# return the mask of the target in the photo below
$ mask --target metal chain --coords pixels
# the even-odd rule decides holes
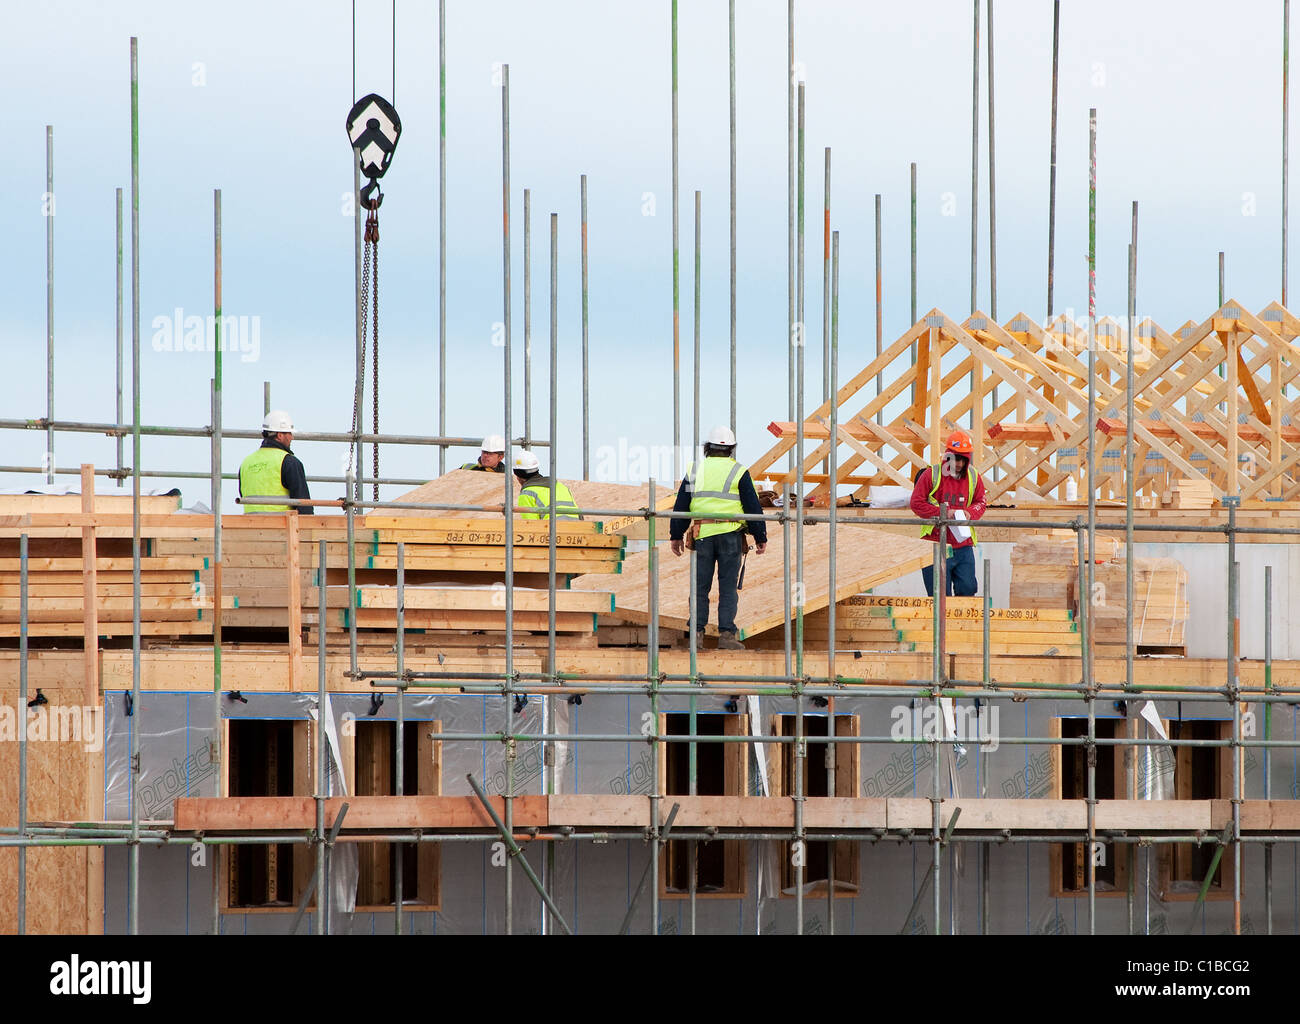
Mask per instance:
[[[374,229],[372,242],[373,252],[373,332],[372,355],[373,408],[373,431],[377,438],[380,430],[379,389],[379,267],[377,210],[371,213]],[[380,456],[379,445],[377,441],[373,445],[373,500],[379,501]]]
[[[366,340],[365,327],[368,319],[371,252],[368,240],[363,249],[363,262],[361,282],[360,321],[362,326],[361,339],[360,364],[358,368],[359,384],[363,384],[365,377]],[[354,409],[352,421],[353,437],[349,447],[349,459],[348,464],[349,476],[354,464],[354,457],[358,473],[360,475],[360,443],[357,438],[361,431],[362,415],[362,408],[361,404],[363,387],[359,387],[354,394]],[[367,236],[369,233],[369,220],[373,214],[367,216]]]

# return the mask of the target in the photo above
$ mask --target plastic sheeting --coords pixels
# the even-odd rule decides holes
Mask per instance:
[[[579,706],[559,697],[531,696],[518,715],[503,697],[412,693],[403,699],[406,719],[440,722],[442,734],[541,732],[549,712],[550,728],[562,733],[630,735],[631,741],[557,743],[554,772],[536,742],[515,744],[514,793],[649,794],[654,780],[654,747],[639,738],[651,704],[645,696],[587,694]],[[940,794],[1040,800],[1058,791],[1051,745],[1009,743],[1014,736],[1049,736],[1054,718],[1078,716],[1079,701],[1013,701],[1008,697],[985,702],[982,725],[971,700],[959,700],[939,722],[941,736],[957,732],[962,750],[941,746]],[[123,693],[106,694],[106,804],[109,818],[129,816],[127,761],[131,729],[142,728],[140,796],[144,818],[179,795],[215,795],[216,785],[203,753],[212,735],[210,694],[144,693],[133,716],[126,716]],[[525,855],[575,934],[611,934],[619,931],[655,849],[645,840],[524,842]],[[929,797],[933,791],[934,751],[923,710],[930,701],[845,695],[836,698],[836,714],[858,715],[860,735],[890,736],[895,742],[858,744],[859,797]],[[484,841],[442,843],[439,908],[404,907],[404,931],[421,934],[502,934],[506,929],[506,862],[501,845],[491,835]],[[991,933],[1070,934],[1088,931],[1086,898],[1054,897],[1048,843],[988,845]],[[898,933],[933,859],[929,844],[888,840],[857,843],[858,891],[833,900],[836,934]],[[779,890],[788,843],[746,840],[744,895],[696,899],[695,930],[703,934],[793,934],[796,900]],[[215,850],[197,867],[187,847],[142,851],[141,930],[167,933],[208,930]],[[443,742],[442,793],[468,795],[470,773],[492,795],[507,789],[507,744],[495,740]],[[972,843],[957,860],[952,848],[942,853],[940,930],[979,931],[981,859]],[[1182,933],[1192,908],[1158,900],[1158,862],[1152,850],[1132,854],[1136,930]],[[247,705],[222,698],[223,717],[309,719],[315,708],[315,694],[249,694]],[[513,932],[524,935],[550,929],[540,899],[516,861],[512,870]],[[126,854],[120,847],[106,852],[108,930],[124,929]],[[228,933],[285,933],[292,915],[223,913],[221,930]],[[336,913],[336,932],[391,934],[393,912]],[[795,712],[792,698],[742,700],[754,731],[770,735],[772,716]],[[661,934],[691,931],[690,899],[665,895],[659,900]],[[1164,720],[1223,717],[1224,704],[1160,701],[1155,711]],[[1273,798],[1294,796],[1300,787],[1290,751],[1271,755]],[[332,695],[332,715],[339,728],[370,711],[370,693]],[[804,897],[804,933],[831,932],[829,900],[821,893]],[[1097,900],[1097,932],[1128,931],[1126,900]],[[1243,787],[1247,798],[1263,796],[1264,750],[1246,748]],[[1231,926],[1231,904],[1209,903],[1200,909],[1196,930],[1217,931]],[[633,935],[649,932],[653,900],[648,881],[628,927]],[[923,934],[934,930],[932,894],[924,896],[907,930]],[[1276,708],[1272,716],[1273,738],[1294,736],[1297,710]],[[1242,928],[1262,920],[1262,887],[1247,888]],[[696,697],[699,714],[724,714],[727,695],[712,691]],[[749,746],[749,793],[762,793],[757,746]],[[660,713],[689,711],[689,698],[676,696],[658,701]],[[1247,848],[1244,870],[1259,879],[1262,852]],[[397,699],[388,693],[375,718],[395,720]],[[1288,897],[1275,888],[1275,920],[1280,922]],[[1156,770],[1149,791],[1173,784]],[[1254,706],[1256,735],[1263,735],[1262,707]],[[1168,748],[1137,746],[1133,753],[1154,749],[1173,760]],[[1098,705],[1098,718],[1115,716],[1117,709]],[[1130,702],[1127,713],[1138,722],[1139,705]],[[806,717],[826,714],[805,702]],[[311,931],[310,915],[298,931]]]

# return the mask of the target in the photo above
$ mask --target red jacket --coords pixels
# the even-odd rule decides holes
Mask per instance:
[[[937,501],[946,502],[950,510],[965,509],[970,520],[979,520],[985,512],[985,488],[982,478],[977,473],[974,500],[968,506],[967,501],[970,493],[968,474],[956,479],[949,477],[941,478]],[[932,486],[932,468],[925,468],[916,480],[910,503],[911,510],[920,518],[936,518],[940,511],[939,506],[930,502],[929,496]],[[974,542],[970,539],[956,543],[949,533],[948,542],[953,548],[969,546]],[[966,474],[974,472],[968,464]]]

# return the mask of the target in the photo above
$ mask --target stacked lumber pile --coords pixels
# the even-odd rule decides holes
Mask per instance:
[[[932,652],[934,644],[934,600],[929,598],[856,595],[836,603],[836,648],[890,652]],[[1080,655],[1080,637],[1072,612],[1064,609],[991,608],[989,650],[993,655]],[[982,597],[953,598],[946,601],[944,650],[950,654],[978,654],[983,652],[984,607]],[[823,608],[804,617],[804,639],[807,646],[824,650],[829,640],[828,611]],[[783,637],[767,635],[747,642],[747,646],[780,647]]]
[[[1184,653],[1186,625],[1189,611],[1186,568],[1176,560],[1169,558],[1138,558],[1134,565],[1134,604],[1131,614],[1125,603],[1125,566],[1123,561],[1097,565],[1094,574],[1094,600],[1091,606],[1091,628],[1098,646],[1119,647],[1119,654],[1126,643],[1127,621],[1132,617],[1135,646],[1149,653]],[[1071,587],[1072,604],[1077,609],[1077,584]]]
[[[80,495],[3,495],[4,515],[0,515],[0,638],[20,636],[21,534],[28,535],[28,635],[32,637],[85,637],[89,618],[85,600],[89,574],[94,573],[94,634],[100,637],[129,636],[133,633],[133,546],[130,501],[99,499],[115,511],[82,513]],[[211,517],[175,514],[176,496],[141,498],[141,633],[144,637],[210,635],[213,629],[212,598],[199,579],[205,563],[201,555],[170,555],[155,549],[178,531],[211,537]],[[93,568],[82,555],[88,542],[94,548]],[[222,607],[233,608],[236,600],[226,597]],[[82,539],[87,530],[93,532],[93,540]],[[23,511],[28,504],[37,511]]]
[[[499,516],[471,518],[366,516],[355,519],[352,557],[357,591],[349,598],[348,579],[349,553],[345,517],[318,515],[310,517],[261,516],[227,519],[223,539],[223,592],[238,595],[238,611],[223,614],[223,626],[286,629],[293,617],[312,629],[320,624],[320,584],[326,588],[326,637],[356,627],[391,633],[397,626],[397,546],[404,544],[405,624],[406,631],[467,634],[504,633],[506,627],[505,536],[503,520]],[[556,632],[594,636],[597,614],[612,612],[611,594],[568,592],[568,578],[578,574],[616,574],[621,571],[626,538],[604,534],[598,522],[558,521],[556,535]],[[515,521],[513,625],[518,632],[548,631],[549,525],[544,521]],[[211,552],[211,540],[160,542],[171,554]],[[289,529],[298,533],[295,567],[290,567]],[[300,603],[297,616],[289,614],[293,591]],[[212,586],[211,568],[202,573],[205,585]],[[323,562],[319,542],[326,542]]]
[[[1180,653],[1184,648],[1188,611],[1187,572],[1180,562],[1169,558],[1137,558],[1134,562],[1134,604],[1130,610],[1125,603],[1125,561],[1122,549],[1114,539],[1098,537],[1092,608],[1095,641],[1100,645],[1125,644],[1127,621],[1130,617],[1134,623],[1136,645],[1153,653]],[[1013,608],[1047,610],[1067,609],[1078,617],[1080,591],[1077,540],[1072,536],[1032,537],[1014,544],[1011,555],[1012,576],[1009,601]]]
[[[1211,482],[1204,477],[1194,479],[1177,479],[1171,489],[1163,495],[1162,505],[1167,508],[1180,509],[1209,510],[1214,506],[1214,494]]]

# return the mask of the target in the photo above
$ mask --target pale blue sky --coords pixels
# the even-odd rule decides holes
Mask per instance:
[[[114,187],[130,188],[128,37],[140,37],[142,421],[205,426],[212,356],[151,350],[153,317],[212,310],[212,188],[223,189],[225,312],[261,318],[259,360],[226,359],[225,424],[258,426],[264,379],[303,430],[347,430],[353,386],[352,220],[341,213],[353,159],[342,126],[352,95],[351,4],[78,2],[12,5],[0,49],[8,95],[0,258],[0,325],[9,369],[0,382],[0,417],[45,415],[44,125],[56,128],[56,417],[104,421],[113,418]],[[578,175],[589,174],[592,466],[599,446],[671,444],[671,272],[669,3],[470,3],[448,3],[448,433],[472,435],[500,429],[502,354],[490,341],[501,315],[500,98],[492,63],[511,64],[516,432],[522,432],[522,188],[533,195],[534,434],[546,433],[549,213],[559,213],[560,475],[580,472]],[[1227,251],[1228,293],[1256,309],[1280,295],[1281,3],[1069,3],[1062,4],[1056,310],[1087,308],[1087,108],[1099,108],[1098,311],[1123,314],[1129,202],[1141,201],[1140,311],[1168,327],[1206,316],[1216,304],[1217,250]],[[919,311],[937,306],[960,320],[969,309],[971,4],[954,0],[900,4],[800,0],[795,46],[807,80],[807,291],[809,408],[820,398],[823,147],[833,147],[833,224],[841,233],[841,369],[846,378],[874,354],[873,193],[883,193],[885,344],[908,327],[908,162],[919,163]],[[396,105],[405,125],[382,207],[382,429],[400,434],[437,432],[437,4],[397,0]],[[785,3],[738,2],[740,457],[751,461],[769,446],[768,421],[785,417],[786,223]],[[727,2],[685,0],[680,17],[683,438],[690,440],[693,190],[703,191],[703,427],[727,419]],[[1045,313],[1051,2],[995,0],[999,316]],[[390,0],[359,2],[357,93],[392,91]],[[145,439],[145,465],[207,469],[207,442]],[[112,464],[111,440],[62,434],[55,445],[59,465]],[[987,123],[980,137],[980,307],[988,307]],[[427,477],[437,468],[433,449],[387,450],[385,474]],[[45,435],[5,431],[3,464],[39,464]],[[338,454],[325,446],[299,444],[310,473],[338,473]],[[206,483],[182,484],[187,500],[207,500]],[[230,442],[224,457],[232,470],[249,444]],[[655,216],[643,216],[644,193],[655,194]]]

